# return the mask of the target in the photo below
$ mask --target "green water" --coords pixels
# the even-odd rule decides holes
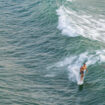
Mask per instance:
[[[105,93],[104,95],[105,87],[105,43],[105,25],[105,17],[104,8],[105,1],[103,0],[100,1],[96,0],[67,0],[19,0],[0,0],[0,105],[105,105]],[[79,68],[85,61],[88,68],[88,73],[86,73],[84,82],[83,86],[78,86],[79,78]]]

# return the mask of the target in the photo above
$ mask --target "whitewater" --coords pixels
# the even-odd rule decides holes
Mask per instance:
[[[88,13],[87,15],[87,11],[83,11],[79,10],[78,11],[74,10],[67,5],[62,4],[56,11],[58,16],[58,24],[57,28],[60,30],[61,30],[62,35],[66,35],[70,37],[76,37],[81,36],[85,38],[87,38],[91,40],[95,40],[100,42],[105,43],[105,18],[104,20],[105,16],[101,14],[100,14],[97,16],[93,15],[95,14]],[[97,63],[100,63],[105,62],[105,49],[91,50],[93,51],[91,51],[87,49],[86,51],[81,53],[78,55],[73,55],[69,57],[64,59],[64,60],[59,63],[59,66],[66,66],[67,64],[67,68],[69,72],[69,76],[68,77],[71,81],[79,83],[80,79],[80,68],[83,64],[85,62],[87,66],[87,67],[93,65]],[[66,3],[68,2],[72,3],[78,1],[67,0]],[[76,10],[78,8],[77,6]]]

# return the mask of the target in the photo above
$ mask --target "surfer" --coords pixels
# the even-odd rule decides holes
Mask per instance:
[[[83,79],[85,70],[88,72],[86,64],[84,63],[82,67],[81,65],[80,71],[81,77],[81,82]]]

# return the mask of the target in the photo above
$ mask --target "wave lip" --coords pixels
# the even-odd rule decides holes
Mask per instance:
[[[76,33],[75,29],[73,28],[70,22],[71,20],[66,19],[70,17],[65,13],[64,8],[62,5],[57,11],[56,11],[59,16],[58,23],[58,27],[56,27],[60,30],[62,30],[62,34],[67,35],[73,37],[78,36]]]

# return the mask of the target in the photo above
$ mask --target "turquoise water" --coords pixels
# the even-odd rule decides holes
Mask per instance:
[[[105,17],[104,8],[105,1],[103,0],[100,1],[96,0],[58,0],[10,0],[0,0],[0,105],[105,105],[105,50]],[[88,68],[88,72],[85,76],[84,85],[82,86],[78,86],[79,78],[79,69],[84,62],[86,62]]]

